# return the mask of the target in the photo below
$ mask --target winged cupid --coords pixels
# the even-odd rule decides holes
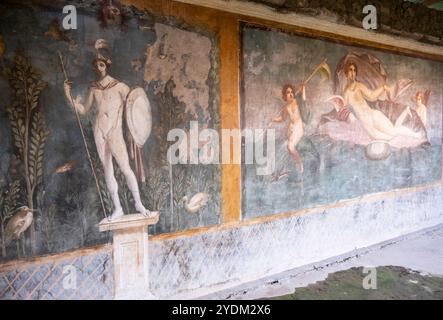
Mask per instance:
[[[95,142],[98,154],[103,166],[106,184],[114,205],[114,210],[109,220],[115,220],[124,214],[118,194],[118,184],[114,175],[113,158],[124,175],[135,202],[135,209],[146,216],[153,216],[157,214],[145,208],[141,201],[137,177],[143,182],[145,179],[141,149],[148,138],[152,127],[152,118],[150,104],[145,92],[142,88],[138,87],[131,90],[126,84],[110,76],[108,72],[111,65],[110,50],[105,40],[100,39],[94,44],[97,54],[92,64],[100,79],[91,83],[85,101],[78,95],[74,100],[71,93],[72,85],[67,79],[64,84],[64,91],[67,99],[78,114],[84,115],[90,111],[91,107],[95,105],[97,112],[93,128]],[[130,165],[128,150],[123,133],[123,120],[125,116],[129,133],[129,146],[130,154],[135,163],[136,175]]]

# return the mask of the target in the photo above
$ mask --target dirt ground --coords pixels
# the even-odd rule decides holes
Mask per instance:
[[[368,273],[363,273],[363,267],[355,267],[350,269],[329,274],[325,280],[315,283],[303,288],[297,288],[294,293],[270,298],[269,300],[344,300],[353,299],[357,300],[439,300],[443,299],[443,277],[437,277],[422,275],[418,272],[397,266],[383,266],[375,268],[374,278],[376,281],[370,284],[376,287],[371,289],[364,289],[363,284],[364,278],[371,275]]]

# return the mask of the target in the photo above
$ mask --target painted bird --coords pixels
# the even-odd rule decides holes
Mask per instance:
[[[60,41],[64,41],[68,42],[71,40],[68,36],[66,31],[64,31],[60,30],[60,25],[58,19],[53,19],[48,26],[48,30],[44,33],[44,36],[49,37],[55,40]]]
[[[33,219],[33,211],[26,206],[21,206],[23,207],[18,208],[8,222],[5,229],[5,244],[8,245],[14,238],[19,239],[22,235],[29,227],[32,223]]]
[[[283,178],[288,176],[291,172],[292,171],[281,171],[279,172],[278,172],[273,175],[272,176],[270,181],[272,182],[276,182]]]
[[[188,196],[183,196],[182,201],[187,212],[192,213],[197,213],[200,209],[206,205],[209,199],[209,195],[206,193],[200,192],[196,194],[188,201]]]
[[[76,160],[71,160],[56,168],[55,171],[57,173],[64,173],[70,171],[76,166],[77,162]]]

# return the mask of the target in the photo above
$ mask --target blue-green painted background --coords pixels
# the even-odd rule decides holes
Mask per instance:
[[[285,103],[281,98],[281,87],[287,83],[297,85],[307,77],[319,62],[326,58],[333,75],[337,62],[350,51],[368,52],[380,59],[388,72],[388,79],[392,84],[396,79],[409,78],[415,82],[401,99],[402,103],[413,106],[411,98],[417,90],[431,89],[432,93],[428,107],[428,119],[427,132],[430,145],[409,149],[393,149],[389,159],[376,161],[366,158],[364,147],[318,135],[317,130],[321,115],[330,112],[333,107],[324,101],[333,94],[331,81],[321,82],[316,78],[308,84],[306,89],[307,101],[301,108],[310,115],[309,119],[304,121],[305,135],[297,146],[304,163],[304,174],[298,172],[286,149],[286,132],[287,124],[273,126],[276,130],[276,173],[291,172],[278,180],[272,182],[272,176],[256,176],[255,165],[243,165],[242,174],[242,217],[246,218],[291,211],[323,205],[368,194],[421,185],[441,179],[442,98],[443,88],[443,63],[339,44],[317,39],[303,37],[279,31],[259,28],[244,25],[242,29],[242,72],[243,76],[242,91],[242,128],[264,128]]]
[[[160,222],[149,230],[156,234],[210,225],[219,223],[220,209],[220,170],[218,165],[175,165],[172,169],[167,165],[166,150],[170,144],[167,140],[168,130],[174,128],[188,129],[190,120],[197,120],[201,126],[219,129],[218,45],[216,35],[206,30],[193,27],[174,19],[155,15],[148,11],[139,11],[132,7],[121,7],[124,14],[124,25],[105,27],[100,19],[100,4],[95,1],[76,1],[78,18],[76,30],[64,31],[60,25],[63,18],[62,7],[48,2],[46,6],[38,5],[0,4],[0,34],[5,46],[0,61],[0,194],[6,195],[12,182],[16,180],[20,181],[19,198],[12,205],[13,209],[27,204],[22,168],[19,160],[13,163],[13,155],[18,152],[13,143],[10,122],[5,109],[12,103],[11,90],[5,70],[14,67],[14,57],[20,55],[27,58],[47,85],[40,95],[38,107],[42,114],[49,133],[43,155],[43,177],[34,194],[34,207],[39,210],[33,215],[36,232],[36,243],[31,243],[29,231],[25,232],[23,257],[64,251],[111,241],[110,234],[98,232],[98,223],[104,218],[95,184],[76,119],[64,96],[63,89],[64,76],[61,69],[58,51],[63,54],[67,72],[73,84],[73,96],[79,94],[85,98],[89,84],[97,79],[91,63],[95,57],[94,42],[100,38],[106,39],[112,49],[112,63],[109,72],[112,76],[130,86],[140,86],[144,88],[151,103],[153,122],[152,133],[143,149],[145,160],[147,179],[145,183],[139,183],[142,201],[147,208],[160,211]],[[174,78],[162,84],[157,78],[149,82],[144,81],[144,66],[147,46],[158,42],[155,24],[165,25],[172,30],[186,30],[190,37],[205,37],[210,48],[209,54],[204,58],[209,61],[206,76],[201,80],[206,86],[209,93],[206,109],[210,120],[204,117],[201,105],[194,106],[198,111],[198,119],[188,113],[186,104],[174,95]],[[94,159],[103,194],[106,199],[106,189],[100,163],[96,153],[92,131],[93,111],[82,119],[90,151]],[[207,192],[211,198],[210,202],[196,214],[186,212],[180,200],[186,195],[190,198],[198,192]],[[125,213],[134,213],[133,199],[120,172],[115,172]],[[0,260],[8,260],[18,257],[18,249],[15,241],[0,252]],[[186,56],[174,56],[174,52],[168,52],[170,59],[192,59],[192,51]],[[57,168],[72,161],[73,168],[65,172],[57,172]],[[185,81],[190,70],[180,70],[181,81]],[[58,19],[56,33],[49,32],[54,19]],[[108,213],[113,211],[109,200],[106,204]],[[133,63],[137,59],[142,64],[136,69]],[[5,215],[3,203],[0,203],[0,214]],[[171,184],[174,192],[171,206]],[[3,227],[9,222],[6,218]],[[32,244],[37,248],[31,251]]]

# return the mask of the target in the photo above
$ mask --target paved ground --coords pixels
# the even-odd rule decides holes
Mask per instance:
[[[427,229],[391,240],[366,248],[360,249],[350,253],[306,266],[294,269],[236,287],[202,297],[204,299],[258,299],[266,297],[280,297],[286,299],[297,299],[296,295],[289,296],[298,288],[309,286],[309,289],[322,287],[324,292],[331,285],[330,280],[337,281],[338,277],[343,280],[343,276],[355,277],[357,271],[362,272],[363,268],[357,269],[355,267],[370,267],[393,266],[404,268],[379,268],[380,274],[389,275],[391,279],[404,275],[407,269],[418,271],[418,275],[443,277],[443,224],[435,227]],[[417,274],[409,273],[404,280],[413,284],[422,281],[423,277],[416,278]],[[339,271],[352,269],[347,273],[335,273]],[[312,299],[312,292],[305,291]],[[320,282],[327,278],[327,282]],[[401,295],[391,297],[403,297]]]

